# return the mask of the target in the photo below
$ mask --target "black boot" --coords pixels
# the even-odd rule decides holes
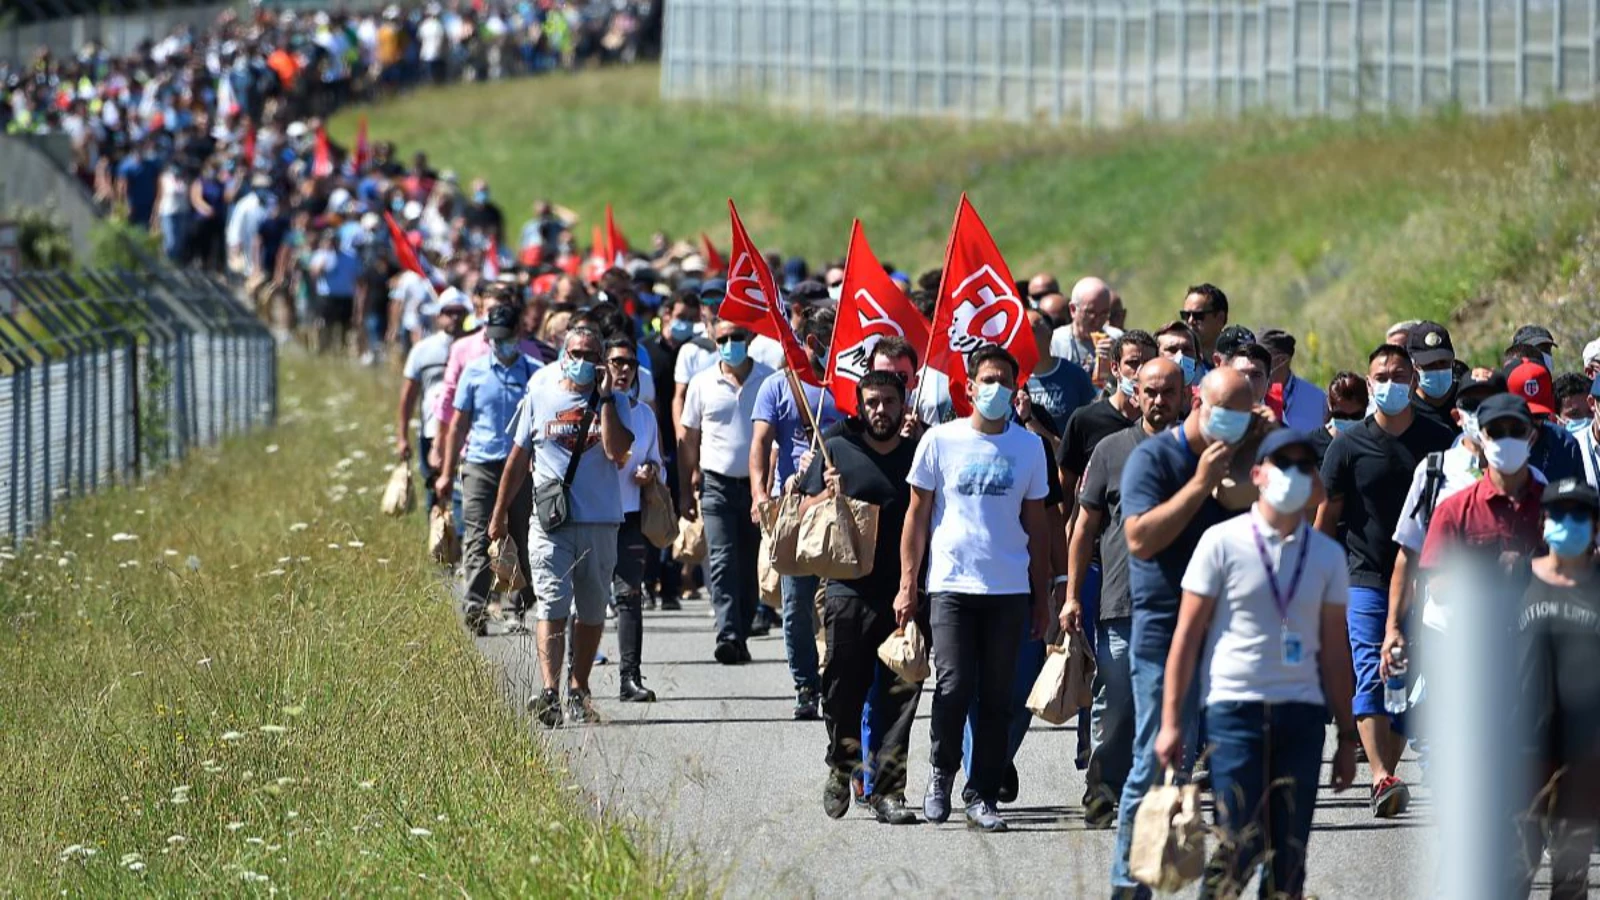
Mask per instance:
[[[629,672],[623,672],[620,678],[619,699],[624,702],[653,702],[657,699],[655,693],[642,685],[642,679],[637,673]]]

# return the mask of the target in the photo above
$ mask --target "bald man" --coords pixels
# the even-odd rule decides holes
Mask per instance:
[[[1068,553],[1067,585],[1060,626],[1071,634],[1085,631],[1086,624],[1095,631],[1094,650],[1097,664],[1091,722],[1091,747],[1085,798],[1085,823],[1092,828],[1108,827],[1115,823],[1115,809],[1133,759],[1134,719],[1129,652],[1132,630],[1132,600],[1129,585],[1129,556],[1122,511],[1121,480],[1126,463],[1136,447],[1172,427],[1188,409],[1188,393],[1181,367],[1166,358],[1155,358],[1138,368],[1134,399],[1140,414],[1137,423],[1102,440],[1090,455]],[[1099,549],[1098,620],[1084,623],[1085,595],[1092,601],[1096,544]]]
[[[1103,280],[1093,276],[1080,279],[1072,289],[1069,305],[1072,318],[1071,322],[1056,329],[1052,337],[1051,354],[1080,366],[1088,374],[1094,375],[1096,354],[1105,357],[1109,371],[1110,338],[1115,337],[1108,325],[1113,291]],[[1103,336],[1097,344],[1094,337],[1097,333]]]
[[[1071,320],[1072,316],[1069,300],[1066,296],[1058,291],[1053,291],[1034,299],[1035,308],[1050,317],[1058,328],[1065,327]]]
[[[1042,297],[1051,294],[1060,294],[1060,288],[1057,278],[1052,274],[1041,271],[1030,279],[1027,286],[1028,292],[1028,298],[1035,306],[1039,305]]]
[[[1111,882],[1114,893],[1139,889],[1131,876],[1128,859],[1138,807],[1160,769],[1153,750],[1161,719],[1166,662],[1176,625],[1184,573],[1204,530],[1232,516],[1213,496],[1230,466],[1235,450],[1250,426],[1254,395],[1248,378],[1232,368],[1221,368],[1208,373],[1200,382],[1199,403],[1181,427],[1145,440],[1130,454],[1121,477],[1121,504],[1128,547],[1132,622],[1129,652],[1135,723],[1135,740],[1132,765],[1122,790]],[[1198,694],[1192,684],[1182,705],[1183,733],[1193,736]]]

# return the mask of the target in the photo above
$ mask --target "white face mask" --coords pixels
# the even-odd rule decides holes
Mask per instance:
[[[1294,468],[1285,471],[1269,464],[1265,469],[1267,481],[1260,491],[1261,498],[1276,511],[1283,514],[1292,514],[1303,510],[1310,498],[1313,487],[1313,480],[1311,474]]]
[[[1504,473],[1513,474],[1522,470],[1527,464],[1531,448],[1527,440],[1518,438],[1494,439],[1485,438],[1482,442],[1485,460],[1491,469]]]
[[[830,286],[827,289],[829,299],[837,303],[842,297],[842,283]]]

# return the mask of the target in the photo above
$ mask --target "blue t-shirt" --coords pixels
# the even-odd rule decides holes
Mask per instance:
[[[147,160],[137,155],[130,155],[118,165],[118,175],[126,180],[130,222],[137,225],[148,223],[157,197],[157,187],[162,164],[159,159]]]
[[[1547,422],[1540,427],[1538,435],[1531,449],[1529,463],[1541,471],[1552,484],[1567,478],[1585,479],[1586,475],[1580,446],[1575,438],[1563,428]]]
[[[1129,582],[1133,614],[1132,651],[1145,659],[1165,661],[1175,631],[1183,576],[1200,538],[1207,528],[1234,515],[1209,496],[1175,540],[1153,558],[1145,561],[1129,553]],[[1120,484],[1123,520],[1147,513],[1173,497],[1193,476],[1198,467],[1199,455],[1191,449],[1181,427],[1147,439],[1134,448],[1125,465]]]
[[[1054,368],[1050,372],[1031,375],[1024,386],[1037,412],[1047,414],[1054,426],[1054,432],[1058,437],[1065,434],[1067,423],[1074,411],[1094,401],[1097,393],[1088,374],[1078,365],[1058,359]]]
[[[339,250],[318,250],[312,260],[313,266],[323,266],[321,273],[316,279],[316,286],[318,295],[332,297],[346,297],[354,295],[361,268],[359,260],[354,254]]]
[[[784,482],[798,471],[798,461],[812,445],[811,430],[796,402],[787,377],[775,377],[767,379],[759,386],[752,415],[753,421],[764,421],[773,425],[778,448],[776,473],[772,485],[774,495],[780,492]],[[843,417],[825,389],[804,384],[802,386],[813,413],[824,432]]]

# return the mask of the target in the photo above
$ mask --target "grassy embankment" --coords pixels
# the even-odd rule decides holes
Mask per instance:
[[[512,711],[458,625],[423,554],[420,513],[398,521],[378,514],[389,459],[393,381],[366,371],[285,358],[281,427],[199,452],[166,477],[75,502],[47,533],[0,559],[0,885],[21,896],[274,893],[319,897],[397,892],[408,895],[650,896],[699,890],[698,877],[640,849],[617,821],[603,821],[585,807]]]
[[[486,175],[514,231],[536,198],[552,197],[585,215],[580,241],[609,201],[631,240],[642,245],[654,228],[692,239],[703,229],[726,247],[726,197],[734,197],[758,245],[819,260],[842,254],[852,216],[860,216],[879,256],[915,272],[938,265],[956,197],[968,190],[1019,279],[1043,267],[1061,274],[1103,273],[1121,287],[1136,325],[1170,320],[1186,284],[1206,279],[1222,285],[1235,300],[1235,322],[1288,325],[1307,337],[1302,368],[1324,370],[1362,358],[1388,322],[1405,317],[1453,318],[1465,343],[1480,351],[1499,351],[1515,322],[1542,317],[1580,333],[1593,330],[1595,307],[1561,302],[1567,294],[1590,298],[1600,260],[1592,240],[1600,191],[1600,117],[1587,105],[1487,119],[1445,113],[1419,120],[1213,122],[1089,134],[1039,125],[975,125],[925,121],[813,120],[762,110],[660,102],[654,67],[426,91],[368,111],[374,138],[397,140],[405,157],[418,148],[465,178]],[[335,125],[341,140],[354,134],[355,113],[345,113]],[[1562,361],[1576,363],[1572,334]]]

